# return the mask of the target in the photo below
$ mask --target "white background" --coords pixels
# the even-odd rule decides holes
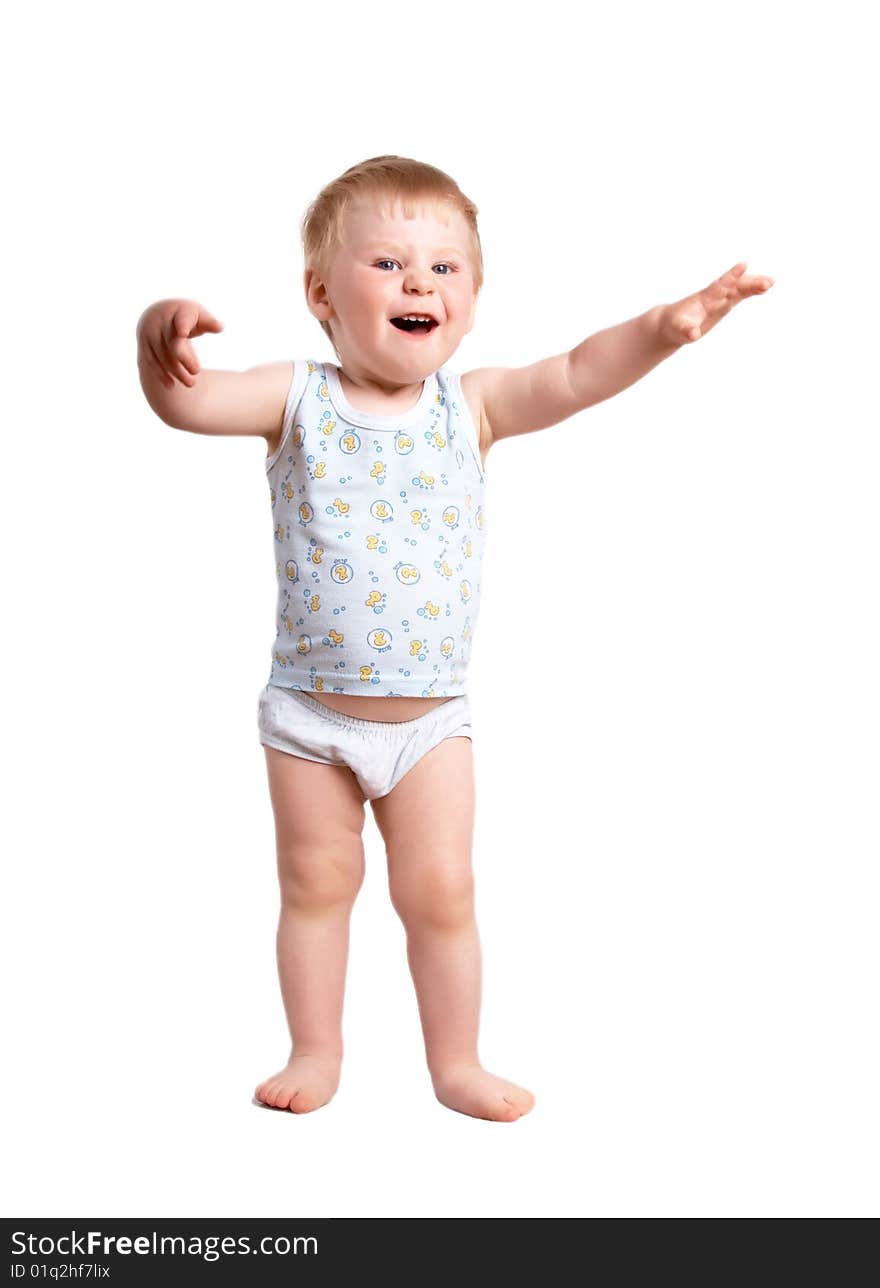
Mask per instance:
[[[864,1216],[877,1214],[878,611],[877,208],[872,196],[876,71],[862,4],[687,3],[512,7],[493,22],[485,5],[150,4],[18,7],[2,59],[6,160],[3,419],[5,920],[4,1213],[34,1216]],[[274,830],[255,712],[274,637],[274,568],[263,440],[186,435],[157,420],[139,390],[134,331],[142,308],[165,295],[200,299],[227,328],[196,343],[203,366],[235,368],[295,357],[335,358],[302,298],[299,218],[319,187],[357,161],[389,151],[445,168],[477,204],[487,273],[476,326],[453,359],[454,368],[526,364],[572,347],[591,333],[699,289],[741,259],[777,283],[618,397],[547,430],[495,445],[488,461],[488,558],[471,678],[478,798],[474,861],[485,970],[481,1054],[488,1069],[534,1090],[536,1110],[512,1126],[447,1111],[432,1097],[400,924],[389,903],[381,839],[368,810],[368,876],[353,917],[342,1086],[329,1107],[301,1117],[253,1106],[252,1087],[284,1062],[288,1044],[275,972]]]

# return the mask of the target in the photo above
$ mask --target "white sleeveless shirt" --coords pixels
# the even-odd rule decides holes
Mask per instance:
[[[454,697],[466,692],[467,670],[479,608],[485,530],[484,503],[485,477],[480,458],[478,434],[461,390],[460,377],[444,367],[426,379],[417,405],[405,413],[388,416],[358,411],[347,402],[334,364],[297,360],[287,398],[279,447],[265,462],[271,497],[278,590],[276,631],[269,684],[296,689],[376,696]]]

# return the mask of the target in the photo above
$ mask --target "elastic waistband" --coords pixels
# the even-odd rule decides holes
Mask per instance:
[[[283,691],[290,694],[330,721],[347,728],[380,734],[390,735],[399,730],[412,729],[440,711],[455,704],[467,703],[467,694],[456,695],[414,719],[406,721],[371,721],[350,715],[325,705],[301,689],[267,685],[267,687],[283,687]]]

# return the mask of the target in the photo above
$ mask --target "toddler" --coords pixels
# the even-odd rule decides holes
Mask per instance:
[[[363,824],[368,800],[386,848],[391,900],[404,925],[430,1075],[437,1098],[449,1108],[483,1119],[512,1122],[533,1108],[533,1093],[482,1068],[478,1054],[481,966],[471,859],[475,796],[467,670],[480,603],[487,456],[493,443],[557,424],[633,384],[666,357],[706,334],[738,301],[769,289],[771,278],[747,276],[741,262],[704,289],[589,337],[570,351],[519,369],[483,368],[459,375],[447,366],[473,325],[483,272],[476,208],[449,176],[431,165],[386,155],[357,164],[322,189],[302,219],[305,298],[339,360],[302,359],[260,365],[243,372],[202,370],[190,341],[223,325],[197,302],[165,299],[147,308],[137,324],[138,366],[145,397],[164,423],[196,433],[264,436],[279,591],[270,677],[259,697],[258,717],[275,823],[281,906],[276,945],[280,983],[292,1044],[286,1066],[255,1089],[258,1102],[300,1114],[324,1106],[338,1089],[343,1048],[341,1031],[350,913],[364,874]]]

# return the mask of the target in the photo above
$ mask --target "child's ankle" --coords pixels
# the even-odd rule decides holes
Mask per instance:
[[[431,1078],[435,1079],[440,1076],[447,1076],[456,1069],[481,1068],[481,1063],[477,1054],[466,1055],[458,1053],[441,1056],[433,1056],[428,1059],[428,1067]]]
[[[298,1058],[313,1058],[328,1063],[341,1063],[343,1056],[343,1049],[341,1044],[296,1043],[292,1045],[289,1059]]]

